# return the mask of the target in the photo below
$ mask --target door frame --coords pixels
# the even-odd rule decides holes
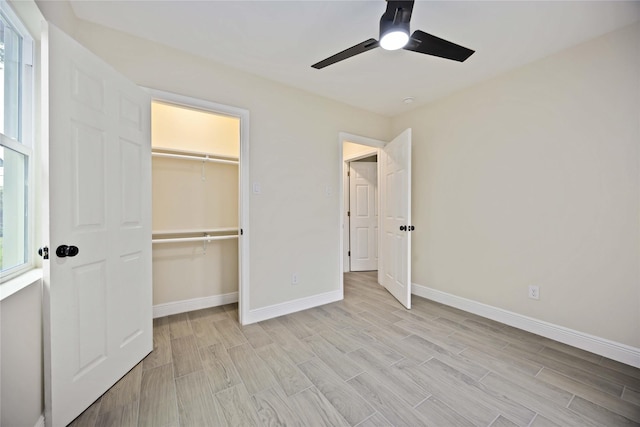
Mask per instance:
[[[239,323],[242,325],[246,324],[250,305],[249,297],[250,293],[250,274],[249,261],[250,257],[249,208],[249,114],[249,110],[164,91],[143,87],[151,96],[152,101],[158,101],[228,116],[238,118],[240,122],[240,141],[238,165],[239,169],[238,227],[242,232],[238,239],[239,271],[238,304]]]
[[[339,164],[339,208],[338,213],[339,217],[339,252],[339,273],[340,293],[344,299],[344,277],[343,273],[348,271],[349,262],[346,248],[345,229],[347,233],[349,228],[346,228],[347,218],[345,206],[348,206],[348,201],[344,200],[348,194],[348,189],[344,189],[348,182],[347,178],[348,165],[347,161],[369,156],[374,153],[370,152],[365,155],[361,155],[349,156],[346,160],[343,151],[345,142],[349,142],[372,147],[376,149],[376,153],[387,144],[388,141],[384,141],[345,132],[340,132],[338,138]]]

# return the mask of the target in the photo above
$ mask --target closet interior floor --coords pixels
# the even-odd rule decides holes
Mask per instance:
[[[376,281],[377,272],[345,273],[345,300],[243,327],[239,325],[236,304],[154,319],[154,350],[70,425],[77,426],[309,426],[613,426],[640,425],[640,370],[636,368],[468,313],[414,296],[412,310],[406,310]]]

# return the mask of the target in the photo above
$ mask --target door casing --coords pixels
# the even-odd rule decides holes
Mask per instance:
[[[149,88],[143,88],[150,94],[153,101],[162,101],[181,106],[187,107],[238,118],[240,122],[239,174],[238,227],[242,232],[238,239],[239,273],[238,305],[239,321],[241,325],[248,324],[247,316],[250,307],[249,298],[250,276],[249,261],[250,238],[249,227],[249,118],[249,111],[241,108],[221,104]]]

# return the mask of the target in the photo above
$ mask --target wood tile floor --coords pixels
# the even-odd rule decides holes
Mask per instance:
[[[307,426],[611,426],[640,425],[640,370],[578,349],[414,296],[412,311],[404,310],[376,281],[375,272],[345,274],[345,300],[245,327],[238,326],[236,305],[228,305],[154,320],[154,351],[73,422],[72,426],[271,426],[284,425]]]

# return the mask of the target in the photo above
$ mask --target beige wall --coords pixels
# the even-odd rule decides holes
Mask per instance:
[[[0,425],[15,427],[34,427],[44,409],[43,394],[42,300],[42,288],[39,280],[38,283],[27,287],[0,302]]]
[[[240,124],[239,119],[192,109],[152,101],[152,133],[153,137],[152,144],[154,148],[173,150],[184,150],[209,154],[224,157],[239,158]]]
[[[407,127],[413,127],[413,222],[417,228],[413,236],[413,282],[428,287],[636,347],[640,347],[639,159],[640,135],[640,25],[635,25],[560,53],[393,120],[395,134]],[[540,301],[527,299],[527,286],[540,285]]]
[[[223,295],[238,292],[238,249],[237,240],[222,240],[209,242],[204,247],[203,243],[178,243],[154,245],[153,252],[153,305],[170,303],[179,301]]]
[[[238,226],[238,166],[229,164],[206,163],[203,170],[203,162],[162,158],[153,158],[152,196],[153,228],[154,233],[164,231],[205,229]]]
[[[387,140],[390,126],[390,119],[288,87],[156,44],[88,23],[82,22],[75,33],[80,42],[99,55],[121,72],[140,85],[250,110],[250,180],[261,184],[262,193],[250,197],[250,308],[254,309],[337,290],[339,286],[338,229],[338,187],[339,178],[337,137],[341,131]],[[291,275],[298,272],[299,285],[291,286]],[[326,196],[326,185],[334,189],[332,196]]]

